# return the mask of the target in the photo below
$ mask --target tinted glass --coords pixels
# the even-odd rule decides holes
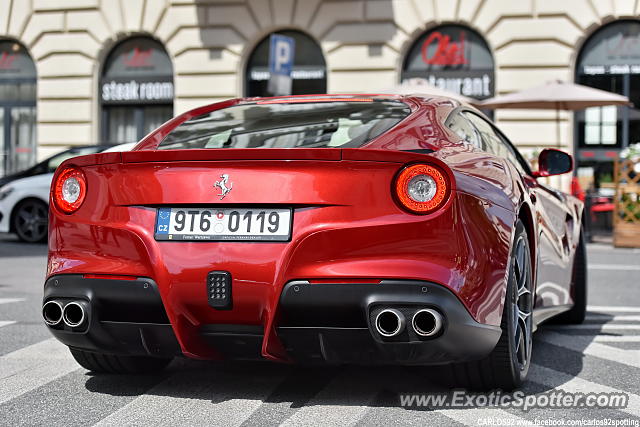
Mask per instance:
[[[7,83],[3,83],[0,78],[0,102],[5,103],[17,102],[26,103],[35,103],[36,95],[36,85],[35,81],[19,81]]]
[[[173,108],[170,106],[148,106],[143,108],[143,135],[138,136],[138,139],[154,130],[172,117],[173,112]]]
[[[491,124],[476,114],[465,112],[464,115],[472,122],[484,141],[485,147],[485,151],[489,152],[499,157],[509,160],[524,174],[528,174],[530,169],[523,158],[507,140],[495,130]]]
[[[0,177],[5,176],[5,166],[7,153],[5,150],[6,145],[4,139],[5,132],[4,125],[4,119],[5,109],[0,108]]]
[[[171,132],[160,144],[158,149],[248,148],[339,147],[358,147],[388,130],[408,115],[411,111],[406,104],[395,101],[376,101],[362,102],[347,101],[343,102],[311,102],[293,103],[253,104],[235,106],[205,114],[184,122]]]
[[[447,125],[450,129],[454,132],[463,140],[477,148],[484,150],[485,149],[481,139],[473,126],[469,121],[459,113],[457,113],[450,119]]]
[[[108,120],[107,137],[105,142],[111,144],[117,144],[129,142],[133,142],[138,140],[138,124],[136,120],[136,107],[122,106],[124,107],[107,107]]]
[[[10,110],[10,148],[9,159],[11,167],[11,173],[27,169],[35,163],[37,146],[36,137],[36,107],[15,107]]]

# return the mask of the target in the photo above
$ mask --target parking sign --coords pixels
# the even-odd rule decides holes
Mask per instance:
[[[268,87],[268,91],[277,96],[282,95],[290,95],[292,90],[292,80],[291,76],[293,65],[295,49],[295,39],[277,34],[271,34],[270,39],[269,68],[270,76]]]

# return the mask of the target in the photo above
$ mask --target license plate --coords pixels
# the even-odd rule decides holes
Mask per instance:
[[[157,209],[155,233],[155,240],[202,241],[286,241],[290,240],[292,215],[291,209],[239,208],[171,208],[167,207]]]

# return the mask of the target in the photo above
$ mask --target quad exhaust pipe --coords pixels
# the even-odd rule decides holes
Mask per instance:
[[[439,311],[429,308],[424,308],[416,311],[413,315],[411,321],[411,329],[418,335],[422,337],[431,337],[436,335],[441,331],[443,324],[443,316]],[[387,308],[380,311],[375,318],[375,330],[382,336],[387,338],[394,337],[402,333],[406,327],[406,320],[404,314],[397,309]]]
[[[59,301],[52,300],[45,303],[42,308],[42,315],[44,320],[47,325],[51,326],[55,326],[59,325],[62,320],[63,314],[63,308]]]
[[[404,330],[406,322],[404,315],[399,310],[393,309],[384,309],[376,316],[375,325],[377,332],[384,337],[393,337],[398,335]]]
[[[428,337],[436,335],[441,330],[443,322],[442,315],[436,310],[427,308],[419,310],[413,315],[412,322],[412,326],[415,333],[423,337]]]
[[[87,319],[87,304],[82,301],[72,301],[65,304],[57,300],[50,300],[43,305],[42,310],[43,319],[48,326],[57,326],[62,323],[71,328],[76,328],[84,325]]]
[[[65,325],[74,328],[81,326],[84,322],[86,317],[85,309],[82,303],[75,301],[67,303],[64,307],[63,312],[63,320]]]

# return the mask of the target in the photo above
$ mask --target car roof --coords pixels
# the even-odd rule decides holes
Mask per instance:
[[[451,105],[453,109],[464,104],[454,98],[421,93],[412,94],[408,95],[404,94],[356,93],[348,93],[346,94],[326,94],[304,95],[294,95],[270,97],[253,97],[237,98],[238,103],[254,103],[263,101],[267,101],[275,103],[280,102],[284,103],[293,101],[320,102],[327,102],[356,100],[366,98],[377,100],[391,100],[402,101],[411,100],[418,103],[435,105],[446,104]]]

